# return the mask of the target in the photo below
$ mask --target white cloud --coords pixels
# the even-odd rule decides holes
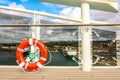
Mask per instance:
[[[64,8],[60,13],[60,15],[69,17],[79,19],[81,18],[81,9],[78,7],[73,8],[75,7],[66,7],[68,8]]]
[[[21,2],[27,2],[29,0],[21,0]]]
[[[30,14],[20,12],[14,11],[10,10],[12,11],[9,11],[9,15],[10,14],[18,15],[26,17],[30,17]],[[9,7],[11,7],[19,9],[24,9],[26,8],[22,5],[17,5],[16,2],[13,2],[9,4]]]
[[[16,2],[12,2],[14,3],[10,3],[9,6],[10,7],[20,8],[24,9],[26,8],[22,5],[17,5]]]
[[[31,15],[26,13],[19,12],[10,10],[0,9],[0,13],[13,15],[17,16],[26,17],[31,17]],[[22,5],[18,5],[14,2],[11,3],[7,6],[10,7],[11,7],[19,9],[24,9],[26,8]]]
[[[115,23],[119,23],[120,19],[120,5],[119,7],[119,11],[116,13],[103,11],[97,10],[92,10],[91,14],[92,12],[92,16],[94,16],[94,20],[106,22]]]
[[[71,7],[67,8],[64,8],[60,13],[60,15],[67,16],[70,16],[70,13],[71,13],[73,8]],[[68,14],[69,14],[69,15],[68,15]]]
[[[119,11],[117,13],[109,12],[102,11],[98,10],[92,10],[91,13],[92,13],[91,16],[95,16],[93,18],[93,20],[105,22],[114,23],[120,23],[120,4],[119,7]],[[95,27],[95,28],[103,30],[116,32],[120,31],[120,28],[115,27],[117,28],[108,26],[107,27],[103,26],[105,27]],[[116,36],[118,36],[117,34]],[[109,36],[109,35],[108,34],[108,36]]]
[[[58,7],[62,8],[66,8],[68,6],[64,5],[58,5]]]
[[[42,4],[45,6],[54,7],[55,4],[54,4],[43,2]]]
[[[44,2],[42,2],[43,5],[48,7],[49,5],[49,7],[58,8],[66,8],[68,6],[65,5],[55,4]]]

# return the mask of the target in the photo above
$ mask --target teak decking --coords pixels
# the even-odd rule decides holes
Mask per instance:
[[[70,68],[59,68],[55,67],[53,68],[45,67],[38,72],[24,72],[20,69],[17,67],[14,68],[10,67],[0,67],[0,80],[120,80],[120,68],[95,68],[91,70],[93,71],[89,72],[85,72],[81,70],[82,69],[77,67],[75,68],[76,67]]]

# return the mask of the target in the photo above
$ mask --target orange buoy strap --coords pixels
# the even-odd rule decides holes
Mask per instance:
[[[42,68],[44,66],[39,62],[38,61],[36,65],[40,68]]]

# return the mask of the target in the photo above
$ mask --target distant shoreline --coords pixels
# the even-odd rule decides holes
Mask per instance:
[[[16,50],[19,43],[0,43],[0,51],[12,51]]]

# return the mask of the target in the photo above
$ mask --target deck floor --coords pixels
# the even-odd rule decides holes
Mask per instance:
[[[24,72],[20,69],[17,67],[18,68],[4,67],[1,68],[0,66],[0,80],[120,80],[120,68],[110,68],[92,69],[92,71],[90,72],[85,72],[83,71],[79,68],[52,68],[46,67],[42,69],[40,70],[42,71],[36,72]]]

